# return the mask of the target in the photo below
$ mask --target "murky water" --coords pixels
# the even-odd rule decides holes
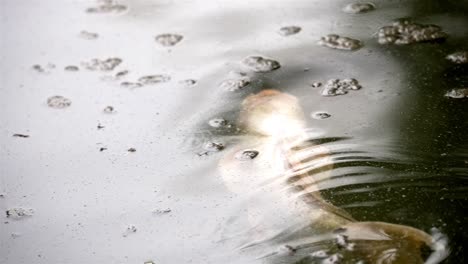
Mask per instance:
[[[330,1],[280,0],[228,1],[181,0],[19,1],[7,0],[0,3],[2,37],[0,147],[0,206],[4,213],[0,229],[0,263],[408,263],[465,263],[468,144],[467,95],[468,4],[464,1]]]

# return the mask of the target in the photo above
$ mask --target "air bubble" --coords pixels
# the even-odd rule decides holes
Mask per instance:
[[[378,34],[378,42],[381,44],[388,44],[405,45],[417,43],[422,42],[433,41],[447,38],[447,33],[443,32],[439,26],[433,25],[424,25],[411,22],[405,20],[395,22],[390,26],[385,26],[379,29]]]
[[[72,103],[71,100],[62,96],[60,96],[56,95],[58,96],[53,96],[48,98],[47,101],[47,105],[52,108],[61,109],[69,107],[71,104]]]
[[[295,26],[286,26],[279,29],[279,34],[283,36],[288,36],[299,33],[301,31],[301,27]]]
[[[114,57],[115,58],[109,58],[104,60],[96,59],[92,59],[91,61],[87,62],[83,62],[82,64],[86,69],[94,71],[111,71],[115,69],[118,65],[122,63],[122,59]]]
[[[244,150],[235,154],[235,158],[238,160],[243,161],[251,160],[256,158],[258,156],[259,152],[255,150]]]
[[[229,123],[226,119],[220,118],[216,118],[209,120],[208,124],[212,127],[217,128],[225,127],[229,125]]]
[[[316,111],[318,112],[313,112],[311,115],[312,118],[319,120],[327,119],[328,118],[332,116],[329,113],[321,111]]]
[[[68,66],[67,66],[63,69],[66,71],[72,72],[76,72],[79,71],[79,67],[78,66],[70,65]]]
[[[375,5],[372,3],[352,3],[347,5],[342,9],[344,13],[354,14],[363,13],[371,11],[375,9]]]
[[[269,59],[259,56],[250,56],[242,60],[242,64],[249,68],[250,69],[255,72],[261,72],[265,73],[266,72],[270,72],[280,68],[281,66],[279,62],[275,60]]]
[[[166,34],[161,34],[156,36],[155,39],[159,44],[165,47],[170,47],[175,45],[180,42],[183,38],[183,36],[178,34],[164,33]]]
[[[106,106],[103,110],[103,112],[108,114],[115,113],[115,110],[113,106]]]
[[[458,99],[463,98],[467,98],[468,96],[468,88],[462,88],[458,89],[453,89],[446,93],[445,95],[446,97]]]
[[[32,216],[34,214],[34,210],[32,209],[21,208],[17,207],[19,208],[13,208],[6,210],[6,217],[9,218],[17,220],[23,219],[23,218]]]
[[[171,77],[168,75],[158,74],[160,75],[149,75],[141,77],[138,80],[138,82],[144,85],[155,85],[155,84],[167,82],[171,80]]]
[[[354,39],[348,37],[344,37],[334,34],[329,34],[329,35],[322,37],[318,42],[319,45],[335,49],[353,51],[359,49],[363,46],[362,42],[360,40]]]
[[[233,92],[238,91],[243,89],[250,84],[250,78],[241,78],[237,79],[231,79],[223,81],[220,85],[221,89]]]
[[[324,88],[321,92],[322,96],[334,96],[347,94],[349,90],[357,90],[361,89],[361,86],[356,79],[345,79],[341,80],[337,79],[331,79],[325,84]]]
[[[93,40],[98,38],[99,36],[99,34],[97,33],[95,33],[83,30],[79,33],[79,37],[86,40]]]
[[[311,87],[314,88],[318,88],[322,86],[322,83],[320,82],[315,82],[311,84]]]
[[[446,56],[446,59],[454,63],[459,64],[464,64],[468,63],[468,51],[461,51],[457,52],[450,54]]]

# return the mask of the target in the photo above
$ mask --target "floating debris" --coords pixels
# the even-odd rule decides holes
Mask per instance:
[[[137,151],[136,150],[135,148],[134,148],[129,148],[127,151],[132,153]]]
[[[156,209],[152,211],[153,214],[158,215],[162,215],[167,214],[171,212],[172,212],[172,210],[168,208],[166,209],[162,209],[164,210],[159,209]]]
[[[115,110],[113,106],[106,106],[103,110],[104,113],[109,114],[115,113]]]
[[[314,88],[318,88],[322,86],[322,83],[320,82],[315,82],[311,84],[311,87]]]
[[[354,39],[347,37],[343,37],[336,34],[329,34],[329,35],[322,37],[321,38],[318,42],[319,45],[335,49],[352,51],[360,49],[363,45],[361,41],[356,39]]]
[[[288,36],[296,34],[300,32],[301,31],[301,27],[295,26],[286,26],[279,29],[279,34],[283,36]]]
[[[97,33],[95,33],[83,30],[79,33],[79,37],[86,40],[93,40],[98,38],[99,36],[99,34]]]
[[[122,63],[122,59],[118,58],[114,57],[116,58],[109,58],[104,60],[96,59],[92,59],[91,61],[87,62],[83,62],[82,64],[86,69],[94,71],[111,71],[115,69],[118,65]]]
[[[261,72],[265,73],[266,72],[270,72],[280,68],[281,66],[279,62],[275,60],[269,59],[259,56],[250,56],[242,60],[242,64],[249,68],[250,69],[255,72]]]
[[[31,136],[25,134],[21,134],[15,133],[17,134],[13,134],[13,137],[28,138]]]
[[[95,7],[91,7],[86,9],[86,12],[89,13],[99,14],[108,13],[121,13],[127,10],[127,6],[116,3],[115,4],[113,0],[108,0],[104,1],[101,1],[102,5]]]
[[[99,123],[98,122],[97,129],[99,130],[105,128],[105,126],[104,126]]]
[[[19,220],[23,218],[32,216],[34,214],[34,210],[33,209],[17,208],[13,208],[6,210],[6,217],[9,218],[17,220]]]
[[[229,126],[229,122],[225,119],[221,118],[216,118],[209,120],[208,123],[211,127],[218,128],[225,127]]]
[[[75,72],[79,71],[79,67],[78,66],[70,65],[68,66],[67,66],[63,69],[66,71]]]
[[[375,5],[372,3],[352,3],[347,5],[341,10],[346,13],[353,14],[363,13],[371,11],[375,9]]]
[[[434,25],[424,25],[411,22],[407,20],[403,20],[395,22],[390,26],[385,26],[379,29],[378,34],[378,42],[381,44],[389,44],[404,45],[416,43],[421,42],[425,42],[446,39],[448,36],[448,34],[442,31],[441,27]]]
[[[321,93],[324,96],[334,96],[347,94],[349,90],[358,90],[362,88],[361,86],[356,79],[345,79],[341,80],[337,79],[330,79],[326,84],[323,89]]]
[[[47,101],[47,105],[52,108],[61,109],[69,107],[71,104],[72,103],[71,100],[62,96],[60,96],[56,95],[58,96],[53,96],[48,98]]]
[[[145,261],[144,264],[156,264],[156,263],[150,260],[149,261]]]
[[[108,149],[106,147],[102,147],[98,149],[100,150],[98,151],[102,152]]]
[[[122,235],[124,236],[122,237],[127,237],[129,235],[133,233],[136,233],[137,231],[137,230],[136,226],[132,225],[129,225],[126,229]]]
[[[141,77],[138,80],[138,82],[144,85],[152,85],[160,83],[164,83],[170,81],[171,79],[172,78],[168,75],[160,74],[158,75],[149,75]]]
[[[319,120],[327,119],[328,118],[332,116],[329,113],[321,111],[317,111],[319,112],[313,112],[311,115],[312,118]]]
[[[468,88],[461,88],[457,89],[453,89],[449,91],[444,95],[447,97],[457,99],[463,98],[467,98],[468,96]]]
[[[159,44],[165,47],[170,47],[175,45],[180,42],[183,38],[183,36],[178,34],[164,33],[166,34],[161,34],[156,36],[155,39]]]
[[[235,158],[238,160],[243,161],[251,160],[257,157],[259,153],[258,151],[254,150],[244,150],[235,154]]]
[[[454,63],[459,64],[464,64],[468,63],[468,51],[461,51],[457,52],[450,54],[446,56],[446,59]]]
[[[141,83],[135,82],[131,82],[125,81],[120,84],[121,86],[126,88],[131,89],[139,88],[143,86]]]
[[[246,77],[240,77],[242,78],[234,79],[229,79],[224,81],[220,84],[220,88],[224,90],[226,90],[232,92],[238,91],[243,89],[251,83],[250,78]]]

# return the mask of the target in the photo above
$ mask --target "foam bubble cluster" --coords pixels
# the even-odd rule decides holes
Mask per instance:
[[[6,217],[9,218],[17,220],[27,217],[31,216],[34,214],[34,210],[32,209],[21,208],[17,207],[19,208],[11,208],[7,210],[6,211]]]
[[[225,127],[229,125],[229,123],[226,119],[222,118],[216,118],[209,120],[208,124],[212,127],[217,128]]]
[[[170,81],[171,79],[172,78],[168,75],[162,74],[159,74],[155,75],[151,75],[143,76],[138,79],[138,82],[144,85],[152,85],[160,83],[164,83]]]
[[[449,91],[444,95],[447,97],[457,99],[463,98],[467,98],[468,96],[468,88],[461,88],[457,89],[453,89]]]
[[[446,59],[454,63],[459,64],[464,64],[468,63],[468,51],[457,51],[459,52],[455,52],[446,56]]]
[[[95,7],[91,7],[86,9],[86,12],[89,13],[99,14],[108,13],[121,13],[127,10],[127,6],[123,5],[117,3],[112,0],[104,0],[106,1],[102,1],[101,0],[102,4]]]
[[[356,79],[351,78],[349,79],[345,79],[341,80],[337,79],[331,79],[325,84],[324,89],[323,89],[321,94],[324,96],[334,96],[347,94],[349,90],[358,90],[362,88],[361,86]]]
[[[165,33],[163,34],[157,35],[155,38],[156,42],[165,47],[170,47],[175,45],[180,42],[183,38],[183,36],[178,34]]]
[[[234,79],[229,79],[222,82],[221,83],[220,85],[221,89],[233,92],[241,90],[248,86],[250,83],[250,78],[246,77],[240,77],[242,78]]]
[[[415,23],[405,20],[401,21],[398,21],[389,26],[385,26],[379,29],[378,34],[378,42],[381,44],[391,44],[402,45],[439,40],[447,38],[448,34],[442,31],[441,27],[434,25],[426,25]]]
[[[109,58],[104,60],[98,59],[92,59],[91,61],[87,62],[83,62],[82,64],[86,69],[94,71],[111,71],[115,68],[120,64],[122,63],[122,59],[118,58]]]
[[[352,3],[347,5],[342,9],[344,13],[354,14],[363,13],[371,11],[375,9],[375,5],[372,3]]]
[[[62,96],[60,96],[56,95],[58,96],[53,96],[48,98],[47,101],[47,105],[52,108],[61,109],[69,107],[72,103],[71,100]]]
[[[322,37],[318,42],[319,45],[324,46],[335,49],[346,50],[355,50],[360,49],[363,45],[361,41],[356,39],[353,39],[348,37],[344,37],[334,34],[329,34],[329,35]]]
[[[238,160],[243,161],[251,160],[257,157],[259,153],[257,150],[252,150],[248,149],[250,150],[243,150],[235,154],[235,158]]]
[[[281,66],[279,62],[275,60],[271,59],[269,59],[259,56],[250,56],[242,60],[242,64],[251,70],[255,72],[270,72],[280,68]]]
[[[300,32],[301,31],[301,27],[295,26],[286,26],[279,29],[279,34],[283,36],[288,36],[296,34]]]

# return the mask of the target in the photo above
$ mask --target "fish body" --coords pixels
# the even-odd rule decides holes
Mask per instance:
[[[326,179],[330,174],[333,164],[326,146],[307,143],[310,136],[305,128],[304,116],[297,100],[294,96],[274,90],[265,90],[257,94],[247,97],[243,102],[238,124],[250,133],[244,141],[229,150],[220,161],[220,171],[224,182],[229,190],[238,194],[250,195],[244,206],[250,226],[247,233],[250,241],[243,245],[241,249],[267,248],[267,250],[257,250],[262,263],[437,263],[447,255],[446,241],[442,239],[435,241],[434,237],[421,230],[407,226],[381,222],[359,222],[345,211],[327,202],[320,194],[320,187],[315,178]],[[255,150],[258,155],[251,159],[238,159],[245,150]],[[312,162],[305,162],[313,157]]]

